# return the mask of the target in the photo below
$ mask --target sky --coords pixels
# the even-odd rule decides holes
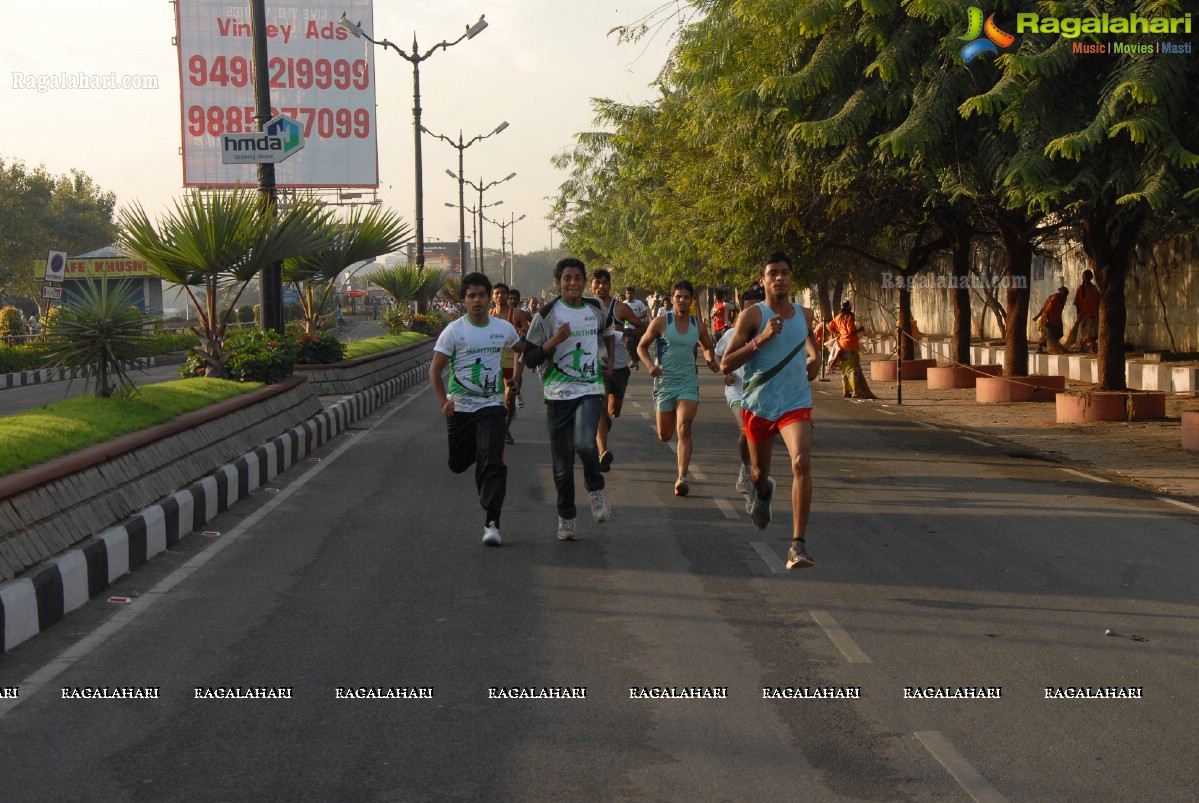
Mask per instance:
[[[521,253],[559,244],[545,217],[565,175],[550,164],[551,157],[571,147],[575,133],[595,129],[591,98],[598,97],[634,104],[650,101],[657,95],[651,85],[666,59],[677,23],[672,19],[648,41],[619,45],[610,28],[636,22],[657,9],[687,9],[681,0],[375,0],[373,38],[390,39],[409,52],[414,32],[423,52],[440,41],[455,39],[484,13],[489,26],[476,37],[434,54],[420,66],[422,122],[429,131],[469,139],[508,121],[508,129],[465,150],[466,177],[487,184],[516,171],[516,177],[487,191],[484,203],[504,202],[487,213],[496,219],[526,218],[506,230]],[[12,20],[0,32],[0,158],[61,174],[77,167],[117,197],[118,208],[137,200],[154,218],[183,194],[179,57],[175,45],[175,5],[161,0],[70,0],[26,7],[31,20]],[[380,199],[410,224],[415,221],[412,66],[396,53],[377,48],[375,66]],[[425,241],[458,240],[458,184],[444,172],[458,169],[458,150],[428,135],[423,140]],[[35,88],[82,73],[88,76],[132,76],[157,88]],[[488,248],[500,246],[501,228],[488,224],[483,243]],[[229,8],[249,8],[247,3],[230,0]],[[50,26],[42,36],[32,23]]]

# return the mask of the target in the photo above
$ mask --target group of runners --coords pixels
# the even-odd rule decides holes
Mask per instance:
[[[786,564],[788,569],[813,566],[804,541],[812,496],[810,465],[812,430],[810,382],[821,366],[810,310],[792,302],[791,262],[783,252],[772,253],[760,266],[760,285],[743,296],[742,310],[733,325],[720,296],[719,320],[714,309],[712,334],[692,309],[695,292],[690,282],[680,280],[671,287],[670,307],[652,319],[630,287],[622,300],[612,297],[609,271],[594,270],[589,285],[584,262],[574,258],[560,260],[553,271],[558,297],[541,305],[534,316],[512,306],[510,289],[477,272],[464,276],[459,287],[466,314],[447,325],[435,345],[429,380],[447,421],[450,470],[459,474],[474,465],[477,492],[485,514],[484,545],[501,545],[500,518],[506,489],[505,440],[511,444],[510,423],[519,404],[523,369],[538,370],[542,378],[558,518],[557,540],[572,541],[578,537],[574,463],[579,457],[592,520],[603,524],[611,515],[604,478],[616,458],[609,446],[609,431],[620,414],[632,367],[643,361],[653,379],[657,434],[664,443],[677,438],[676,496],[688,495],[693,423],[700,399],[696,350],[702,350],[708,370],[725,375],[725,395],[738,422],[740,465],[736,488],[746,496],[746,509],[755,527],[768,527],[776,483],[770,475],[774,439],[780,437],[789,454],[791,470],[792,535]]]

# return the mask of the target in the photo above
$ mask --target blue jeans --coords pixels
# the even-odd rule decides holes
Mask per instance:
[[[583,465],[584,485],[589,492],[603,489],[605,485],[600,467],[596,436],[604,399],[600,394],[569,400],[549,400],[545,401],[552,457],[553,477],[557,493],[557,512],[562,519],[576,518],[574,470],[574,458],[577,453]]]

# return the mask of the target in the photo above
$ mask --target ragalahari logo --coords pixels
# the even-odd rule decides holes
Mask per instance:
[[[962,49],[961,54],[963,59],[963,63],[967,64],[984,53],[999,54],[996,46],[1005,49],[1014,43],[1016,37],[999,29],[994,20],[994,14],[987,17],[984,24],[983,11],[976,7],[969,7],[968,12],[968,29],[966,34],[959,38],[968,42]]]
[[[267,125],[266,132],[269,136],[274,136],[282,138],[285,155],[298,147],[301,141],[301,130],[298,122],[288,117],[278,116],[271,120]]]

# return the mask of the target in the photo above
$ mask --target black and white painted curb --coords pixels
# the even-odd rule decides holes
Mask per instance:
[[[184,489],[175,492],[72,549],[0,587],[0,652],[7,651],[52,625],[102,591],[120,577],[137,568],[260,487],[396,395],[428,379],[427,361],[388,381],[346,397],[310,419],[224,465]]]
[[[34,370],[0,374],[0,389],[7,389],[84,378],[85,371],[81,369],[38,369]],[[123,369],[132,370],[146,369],[160,364],[160,359],[152,356],[123,362]]]

